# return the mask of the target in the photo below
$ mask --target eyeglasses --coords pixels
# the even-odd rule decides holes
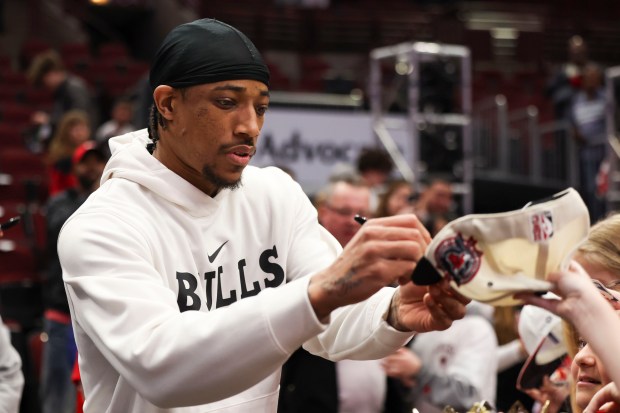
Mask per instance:
[[[605,299],[609,301],[615,309],[620,309],[620,293],[616,291],[610,289],[609,286],[615,286],[619,284],[618,282],[613,282],[608,286],[603,285],[599,280],[593,279],[591,280],[597,288],[601,293]]]
[[[326,203],[324,206],[338,215],[342,216],[343,217],[352,217],[356,215],[364,216],[368,216],[369,215],[368,211],[356,211],[349,208],[338,208]]]

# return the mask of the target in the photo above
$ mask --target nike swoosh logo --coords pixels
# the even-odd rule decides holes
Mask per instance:
[[[221,250],[228,241],[227,239],[219,248],[217,248],[212,255],[208,255],[208,259],[210,263],[214,263],[212,262],[214,261]]]

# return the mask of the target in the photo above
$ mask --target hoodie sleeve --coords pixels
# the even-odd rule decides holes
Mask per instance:
[[[354,359],[361,360],[382,358],[392,353],[405,344],[414,333],[397,331],[385,322],[395,288],[384,288],[363,302],[338,309],[332,312],[326,331],[306,342],[303,347],[312,353],[334,361],[345,359]],[[343,250],[334,237],[318,223],[317,212],[299,186],[295,183],[295,188],[290,189],[287,194],[298,193],[293,221],[287,272],[287,278],[292,279],[313,274],[329,266]]]
[[[61,232],[58,247],[66,289],[75,323],[84,331],[97,349],[113,367],[142,397],[158,407],[185,406],[203,404],[226,398],[250,387],[279,369],[289,355],[305,341],[325,328],[316,318],[307,295],[308,278],[303,278],[277,288],[266,289],[259,295],[241,300],[233,305],[208,312],[193,311],[179,312],[175,294],[156,270],[147,238],[130,224],[103,212],[79,213],[69,220]]]

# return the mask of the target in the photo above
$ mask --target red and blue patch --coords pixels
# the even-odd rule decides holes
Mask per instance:
[[[481,257],[484,253],[476,248],[477,241],[472,236],[465,240],[460,232],[456,236],[448,238],[442,241],[435,250],[434,256],[437,267],[444,272],[444,276],[450,276],[459,286],[468,283],[475,277],[479,270],[481,263]]]

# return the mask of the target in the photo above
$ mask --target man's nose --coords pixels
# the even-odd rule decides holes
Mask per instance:
[[[261,127],[258,115],[253,107],[244,110],[239,114],[239,118],[235,128],[235,133],[248,136],[252,138],[258,137]]]

